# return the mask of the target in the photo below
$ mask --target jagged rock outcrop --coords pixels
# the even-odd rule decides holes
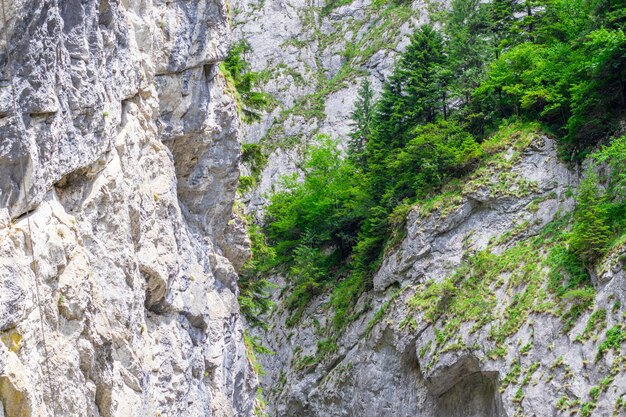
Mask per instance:
[[[558,160],[555,142],[545,136],[513,134],[488,161],[465,181],[461,188],[426,206],[416,208],[407,216],[406,235],[398,246],[388,251],[370,290],[354,302],[357,318],[340,332],[334,331],[331,321],[333,312],[327,295],[315,298],[298,324],[291,328],[286,325],[290,312],[282,306],[289,290],[274,292],[278,307],[270,317],[268,331],[257,333],[275,354],[260,359],[267,374],[260,379],[268,400],[270,416],[350,416],[497,417],[521,415],[545,416],[566,415],[623,415],[626,357],[618,346],[600,355],[599,345],[607,339],[606,330],[622,324],[626,297],[624,282],[623,247],[615,249],[598,267],[593,306],[585,309],[568,328],[563,319],[568,307],[555,302],[545,288],[549,280],[545,265],[551,244],[548,237],[566,225],[558,221],[573,209],[573,194],[581,174]],[[605,321],[598,325],[592,317],[597,311],[604,311]]]
[[[239,172],[239,124],[234,101],[224,93],[224,82],[216,67],[230,46],[226,4],[218,0],[183,1],[139,0],[42,1],[4,0],[0,63],[0,416],[251,416],[256,394],[256,378],[246,355],[237,301],[236,270],[248,257],[248,241],[232,211]]]
[[[624,324],[624,245],[617,245],[591,274],[594,289],[561,301],[547,287],[555,256],[554,230],[564,231],[575,204],[573,195],[583,174],[560,160],[554,140],[540,135],[529,137],[523,132],[509,132],[484,166],[462,181],[461,189],[445,190],[437,200],[411,211],[396,246],[387,251],[371,288],[353,303],[355,320],[340,330],[333,328],[331,293],[315,297],[296,326],[288,327],[290,284],[283,276],[273,276],[275,309],[267,319],[268,331],[255,330],[255,335],[276,354],[259,357],[266,374],[260,378],[270,416],[368,416],[483,417],[487,416],[624,415],[626,408],[626,354],[618,341],[616,349],[601,350],[601,346],[616,329],[626,339]],[[261,222],[266,193],[277,187],[280,176],[297,171],[306,144],[319,133],[331,134],[344,147],[359,81],[367,77],[378,92],[414,29],[450,2],[327,1],[321,2],[236,0],[233,10],[235,39],[247,40],[253,51],[245,56],[254,70],[263,72],[262,89],[275,96],[277,104],[260,122],[245,129],[244,142],[260,143],[268,158],[252,189],[245,192],[246,209]],[[244,168],[245,175],[255,175]]]

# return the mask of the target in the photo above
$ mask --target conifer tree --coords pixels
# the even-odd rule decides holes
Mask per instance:
[[[484,4],[479,0],[453,0],[449,14],[445,24],[445,30],[448,38],[447,45],[451,74],[451,82],[450,91],[453,99],[460,100],[459,108],[464,111],[464,107],[470,103],[472,90],[476,89],[484,77],[485,65],[492,57],[493,46],[490,40],[490,26],[488,5]]]
[[[583,263],[588,266],[594,264],[598,258],[602,256],[610,238],[611,232],[608,222],[608,215],[604,197],[599,191],[596,177],[592,175],[581,183],[579,191],[577,208],[574,212],[574,225],[570,241],[570,247]]]
[[[407,133],[413,126],[434,121],[437,115],[443,108],[441,91],[446,81],[441,75],[445,62],[443,40],[440,34],[430,26],[423,26],[412,36],[410,44],[399,61],[389,81],[384,85],[382,94],[373,117],[372,135],[375,140],[374,147],[380,146],[384,149],[398,148],[406,143]]]
[[[609,28],[626,30],[626,0],[591,0],[593,21],[595,23]]]
[[[442,36],[430,26],[424,25],[417,30],[389,80],[383,87],[383,91],[372,119],[371,137],[367,144],[366,151],[367,164],[370,178],[371,194],[377,199],[381,198],[388,183],[390,174],[386,168],[388,158],[393,158],[394,152],[406,145],[415,126],[432,122],[444,114],[447,85],[450,79]]]
[[[515,21],[514,16],[515,5],[513,0],[494,0],[491,4],[491,15],[490,24],[494,46],[495,58],[498,59],[501,51],[511,40],[512,32],[512,28]]]
[[[351,125],[352,129],[348,146],[348,153],[357,166],[363,166],[364,162],[364,152],[367,141],[370,136],[370,130],[374,104],[373,96],[374,94],[369,79],[365,78],[361,83],[355,103],[353,112],[351,114]]]

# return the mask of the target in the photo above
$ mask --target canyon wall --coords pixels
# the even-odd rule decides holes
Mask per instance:
[[[257,382],[245,350],[237,300],[237,270],[249,255],[249,245],[241,222],[231,214],[239,173],[239,123],[234,100],[224,93],[225,83],[217,68],[231,46],[226,4],[219,0],[89,0],[4,0],[0,52],[0,359],[0,416],[249,416],[254,411]]]

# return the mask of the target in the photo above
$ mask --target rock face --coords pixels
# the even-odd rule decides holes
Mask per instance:
[[[261,380],[272,416],[353,416],[498,417],[522,415],[545,416],[580,414],[602,416],[623,415],[626,380],[626,357],[618,345],[601,356],[599,347],[608,337],[606,330],[622,324],[626,297],[622,247],[617,248],[597,267],[594,302],[567,329],[561,316],[569,307],[554,302],[544,289],[549,278],[544,265],[550,249],[550,242],[538,240],[560,228],[559,219],[573,209],[572,191],[579,183],[579,173],[558,161],[555,141],[535,135],[505,143],[490,159],[486,165],[466,179],[461,191],[432,205],[414,209],[407,218],[406,236],[396,248],[389,251],[374,279],[374,288],[355,301],[356,319],[340,332],[333,330],[327,295],[313,300],[300,323],[290,328],[285,324],[289,314],[282,303],[289,290],[276,291],[277,308],[268,320],[269,331],[257,333],[275,354],[260,359],[267,373]],[[479,268],[490,259],[497,259],[491,270]],[[606,320],[599,324],[592,318],[601,310]],[[458,308],[471,311],[459,315]],[[453,288],[443,285],[452,281]]]
[[[574,194],[582,173],[559,161],[555,141],[546,137],[513,132],[499,149],[493,150],[488,163],[475,173],[459,188],[426,206],[413,208],[394,248],[388,250],[369,290],[354,302],[354,320],[339,331],[333,327],[330,293],[314,298],[297,326],[287,326],[290,313],[285,305],[291,289],[285,277],[273,276],[275,309],[266,320],[268,331],[255,330],[255,335],[275,354],[259,358],[265,373],[260,379],[270,416],[358,416],[487,417],[592,415],[597,416],[624,415],[626,407],[626,359],[623,343],[615,348],[600,350],[612,331],[619,330],[626,341],[624,245],[617,245],[591,274],[594,286],[591,303],[580,308],[582,293],[560,301],[547,288],[551,268],[554,230],[563,231],[574,206]],[[367,77],[377,92],[391,72],[398,53],[403,50],[412,31],[448,2],[327,1],[320,3],[292,0],[234,1],[234,38],[248,42],[253,50],[246,57],[254,70],[264,72],[262,89],[275,97],[277,104],[260,122],[245,129],[243,142],[260,143],[269,158],[251,190],[244,194],[247,210],[260,220],[266,193],[276,187],[280,176],[297,171],[306,145],[319,133],[332,135],[344,146],[359,82]],[[579,307],[574,320],[563,319]]]
[[[416,27],[429,21],[429,12],[445,5],[444,1],[389,2],[387,6],[368,0],[356,0],[335,8],[324,6],[335,2],[316,3],[299,0],[235,0],[233,4],[233,35],[235,40],[248,42],[252,50],[246,57],[253,70],[264,73],[263,81],[259,88],[275,97],[276,104],[261,121],[244,128],[243,141],[247,143],[260,143],[268,154],[267,169],[263,170],[255,188],[245,195],[248,211],[254,213],[261,211],[266,202],[265,194],[276,186],[281,176],[298,171],[305,145],[313,141],[318,134],[329,135],[339,141],[342,148],[351,129],[349,120],[361,81],[368,77],[375,92],[379,92],[386,78],[392,71],[398,52],[403,50]]]
[[[0,72],[0,416],[251,416],[258,386],[243,343],[243,330],[237,302],[236,270],[248,257],[247,239],[232,211],[239,172],[239,123],[234,102],[227,94],[216,64],[224,58],[230,42],[225,3],[219,0],[179,1],[143,0],[47,0],[43,1],[3,0]]]

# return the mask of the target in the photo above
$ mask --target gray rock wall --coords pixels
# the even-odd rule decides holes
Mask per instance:
[[[450,278],[472,257],[484,250],[496,256],[541,236],[543,228],[572,212],[580,172],[560,162],[554,141],[538,136],[528,143],[517,132],[514,138],[502,138],[507,145],[452,196],[444,196],[430,208],[413,208],[399,244],[387,252],[370,290],[353,302],[356,319],[338,333],[331,321],[333,314],[329,292],[314,299],[296,327],[287,326],[288,313],[284,302],[291,288],[283,276],[270,277],[277,287],[273,295],[277,307],[267,319],[268,331],[254,330],[275,355],[259,357],[266,374],[260,377],[270,416],[357,416],[488,417],[589,415],[598,416],[624,415],[626,407],[624,346],[598,357],[599,345],[606,339],[606,329],[624,324],[625,287],[623,245],[616,247],[592,274],[595,291],[594,301],[567,330],[561,318],[570,306],[553,300],[546,289],[548,246],[498,274],[483,295],[465,308],[484,303],[494,307],[482,321],[426,317],[423,309],[414,307],[416,297]],[[276,96],[277,104],[260,122],[244,129],[244,142],[261,144],[270,157],[254,188],[243,196],[248,210],[260,221],[266,193],[277,187],[281,175],[298,171],[305,145],[321,132],[333,136],[344,146],[359,82],[367,76],[378,92],[415,27],[449,2],[428,1],[400,2],[374,2],[356,0],[335,8],[326,8],[330,2],[236,0],[233,4],[234,38],[248,41],[253,51],[246,56],[254,70],[265,73],[262,89]],[[607,319],[593,329],[591,337],[580,337],[596,315],[604,310]],[[507,325],[513,326],[497,345],[491,333]],[[523,263],[541,265],[533,278],[525,275]],[[515,308],[520,299],[528,304],[520,313]],[[509,318],[516,313],[522,316],[518,321]]]
[[[146,0],[4,0],[5,19],[1,19],[0,81],[0,417],[37,416],[250,416],[255,405],[257,380],[246,355],[237,301],[236,270],[248,256],[247,238],[231,211],[239,173],[239,125],[233,100],[224,93],[224,81],[216,68],[230,44],[226,5],[220,0],[176,1]]]

